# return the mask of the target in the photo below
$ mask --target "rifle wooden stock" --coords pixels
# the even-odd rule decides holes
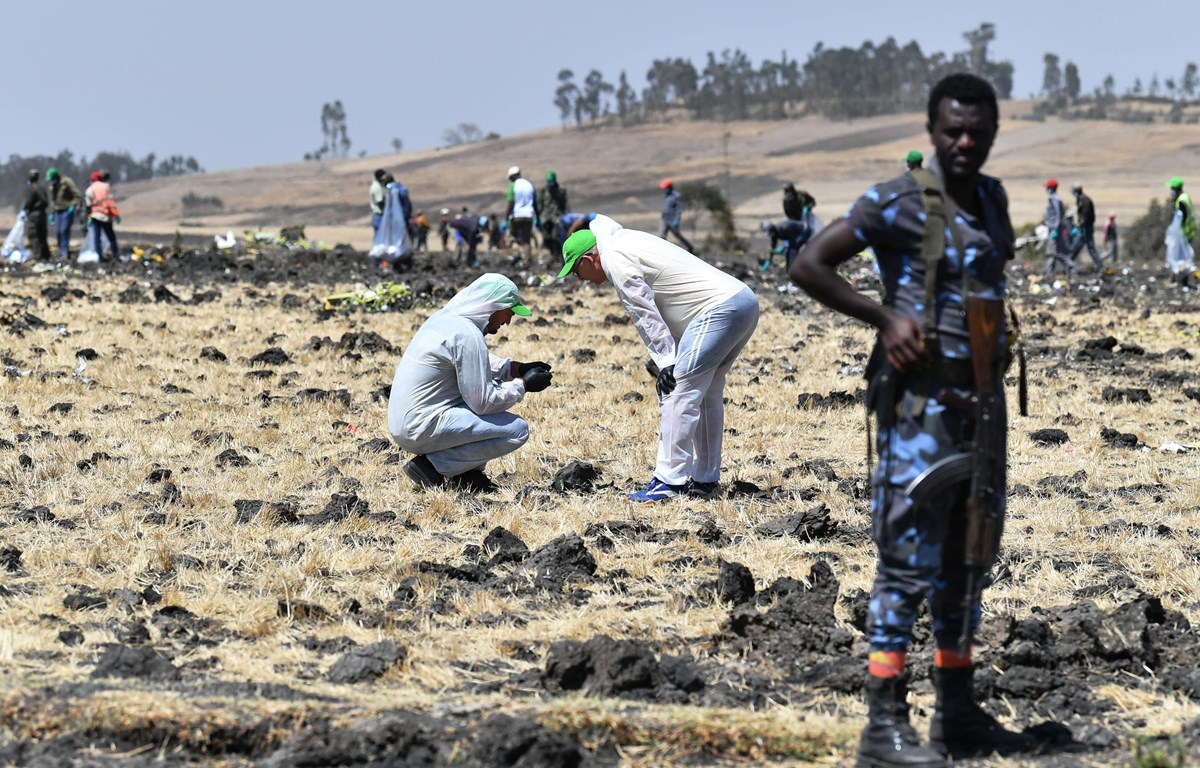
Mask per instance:
[[[970,642],[972,609],[981,592],[986,572],[994,555],[994,542],[999,523],[999,508],[1001,489],[996,488],[996,466],[1001,457],[996,457],[997,430],[1002,428],[999,398],[995,392],[996,360],[1004,316],[1002,300],[969,296],[965,302],[974,382],[976,407],[969,492],[966,504],[966,529],[964,543],[964,562],[967,572],[967,581],[963,601],[964,614],[960,642],[965,651]]]
[[[1004,317],[1003,301],[998,299],[987,299],[976,296],[969,296],[966,300],[966,311],[975,390],[981,396],[994,393],[995,359]]]

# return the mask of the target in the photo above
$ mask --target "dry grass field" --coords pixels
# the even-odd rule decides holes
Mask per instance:
[[[421,321],[472,278],[439,253],[406,279],[421,296],[410,311],[325,312],[324,296],[386,278],[353,252],[290,253],[270,248],[237,257],[199,251],[164,261],[42,273],[15,266],[0,282],[0,765],[521,765],[841,765],[850,762],[862,722],[863,616],[874,565],[866,502],[861,365],[872,335],[757,273],[753,255],[706,254],[754,287],[764,308],[760,327],[729,380],[723,496],[640,508],[623,497],[649,480],[658,418],[643,348],[610,289],[547,281],[546,268],[513,272],[505,258],[484,256],[484,267],[511,274],[534,312],[491,339],[498,354],[553,361],[556,385],[516,408],[532,425],[529,445],[488,468],[502,490],[482,497],[414,491],[386,431],[386,395],[398,358]],[[1009,521],[980,637],[980,693],[989,709],[1017,728],[1059,721],[1079,743],[1022,759],[972,761],[994,767],[1131,765],[1139,738],[1167,753],[1171,736],[1200,755],[1200,680],[1195,623],[1200,621],[1200,475],[1197,471],[1200,311],[1193,293],[1150,271],[1086,277],[1071,293],[1046,287],[1021,263],[1009,275],[1030,355],[1030,416],[1011,416]],[[503,169],[518,162],[535,181],[554,167],[580,210],[604,210],[628,225],[654,228],[661,176],[712,181],[731,197],[743,237],[779,213],[779,185],[792,180],[816,194],[821,216],[836,217],[871,181],[893,175],[908,148],[927,149],[920,114],[837,123],[813,117],[782,123],[675,123],[618,130],[547,130],[475,145],[353,160],[252,168],[122,186],[124,229],[154,239],[306,223],[309,237],[367,247],[366,182],[375,166],[388,167],[411,188],[416,206],[502,210]],[[1196,156],[1193,126],[1021,120],[1030,105],[1008,102],[988,171],[1005,180],[1017,226],[1041,218],[1043,178],[1084,182],[1099,208],[1130,224]],[[916,719],[923,730],[932,706],[927,619],[914,643]],[[576,460],[600,470],[591,492],[554,491],[554,474]],[[187,192],[223,199],[222,213],[185,218],[179,200]],[[869,271],[857,265],[846,274],[863,291],[879,290]]]
[[[571,282],[524,289],[534,313],[491,340],[498,354],[553,362],[555,385],[516,408],[532,425],[529,445],[488,468],[502,490],[482,497],[413,490],[386,432],[386,393],[402,349],[427,315],[473,276],[447,267],[443,254],[410,282],[433,295],[404,313],[324,312],[324,295],[376,277],[358,256],[267,254],[119,265],[108,273],[11,271],[0,288],[0,393],[0,765],[351,765],[390,758],[392,765],[846,764],[861,728],[862,616],[873,570],[865,482],[861,364],[872,335],[733,261],[723,263],[760,293],[763,320],[728,383],[724,496],[635,508],[623,496],[649,479],[658,416],[643,348],[611,291]],[[982,687],[989,708],[1018,727],[1058,720],[1082,743],[1073,751],[974,765],[1129,765],[1134,737],[1179,734],[1195,749],[1200,683],[1193,624],[1200,622],[1200,481],[1195,452],[1161,452],[1164,442],[1200,442],[1194,372],[1200,316],[1193,294],[1147,272],[1086,281],[1073,293],[1035,292],[1018,264],[1011,277],[1029,344],[1032,415],[1011,417],[1010,517],[981,636]],[[551,478],[574,459],[601,470],[594,492],[556,492]],[[931,710],[928,629],[917,632],[918,726]],[[1048,428],[1064,430],[1067,442],[1038,443],[1030,434]],[[847,273],[864,291],[877,288],[867,269]],[[731,562],[750,570],[756,596],[748,593]],[[521,284],[541,282],[536,272],[511,275]]]

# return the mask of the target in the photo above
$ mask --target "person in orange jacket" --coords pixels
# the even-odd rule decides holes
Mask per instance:
[[[103,261],[104,255],[102,248],[101,233],[105,235],[111,247],[111,259],[115,260],[119,254],[117,241],[113,227],[114,222],[120,223],[121,217],[112,194],[109,171],[101,171],[92,173],[92,181],[84,195],[89,214],[88,218],[94,239],[92,244],[95,251]]]

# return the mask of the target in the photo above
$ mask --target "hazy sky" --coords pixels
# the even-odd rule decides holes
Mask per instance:
[[[818,41],[835,48],[895,37],[901,45],[915,38],[924,52],[964,50],[962,32],[990,20],[998,30],[991,57],[1011,60],[1015,67],[1014,96],[1024,97],[1040,89],[1045,51],[1078,64],[1085,91],[1096,87],[1111,72],[1121,92],[1136,78],[1179,76],[1189,59],[1200,59],[1193,46],[1198,16],[1177,3],[1006,0],[1002,2],[912,3],[877,0],[809,2],[802,0],[619,0],[543,3],[518,0],[451,0],[432,2],[269,0],[144,1],[108,0],[102,4],[57,0],[51,3],[5,4],[6,114],[0,155],[125,150],[140,158],[148,153],[194,155],[208,170],[295,161],[321,144],[320,109],[325,101],[342,100],[353,152],[388,153],[395,136],[410,150],[443,145],[443,131],[465,121],[505,136],[559,123],[552,101],[559,68],[573,68],[579,81],[592,68],[614,83],[623,68],[635,90],[643,89],[645,73],[655,58],[685,57],[701,68],[708,51],[742,48],[756,65],[785,51],[802,63]]]

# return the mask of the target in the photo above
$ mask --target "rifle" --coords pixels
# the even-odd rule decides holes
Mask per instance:
[[[965,483],[970,483],[966,503],[967,521],[963,555],[967,581],[963,601],[964,614],[959,646],[966,648],[970,640],[970,626],[973,604],[979,597],[994,554],[995,534],[1000,522],[1000,499],[1003,489],[996,487],[996,466],[1003,456],[997,456],[998,432],[1004,428],[1000,402],[994,385],[996,377],[995,357],[1003,322],[1003,301],[971,295],[965,300],[975,394],[966,399],[952,390],[942,389],[937,393],[936,400],[950,408],[972,414],[975,422],[974,438],[967,451],[944,458],[928,468],[906,486],[905,493],[917,504],[928,502]]]

